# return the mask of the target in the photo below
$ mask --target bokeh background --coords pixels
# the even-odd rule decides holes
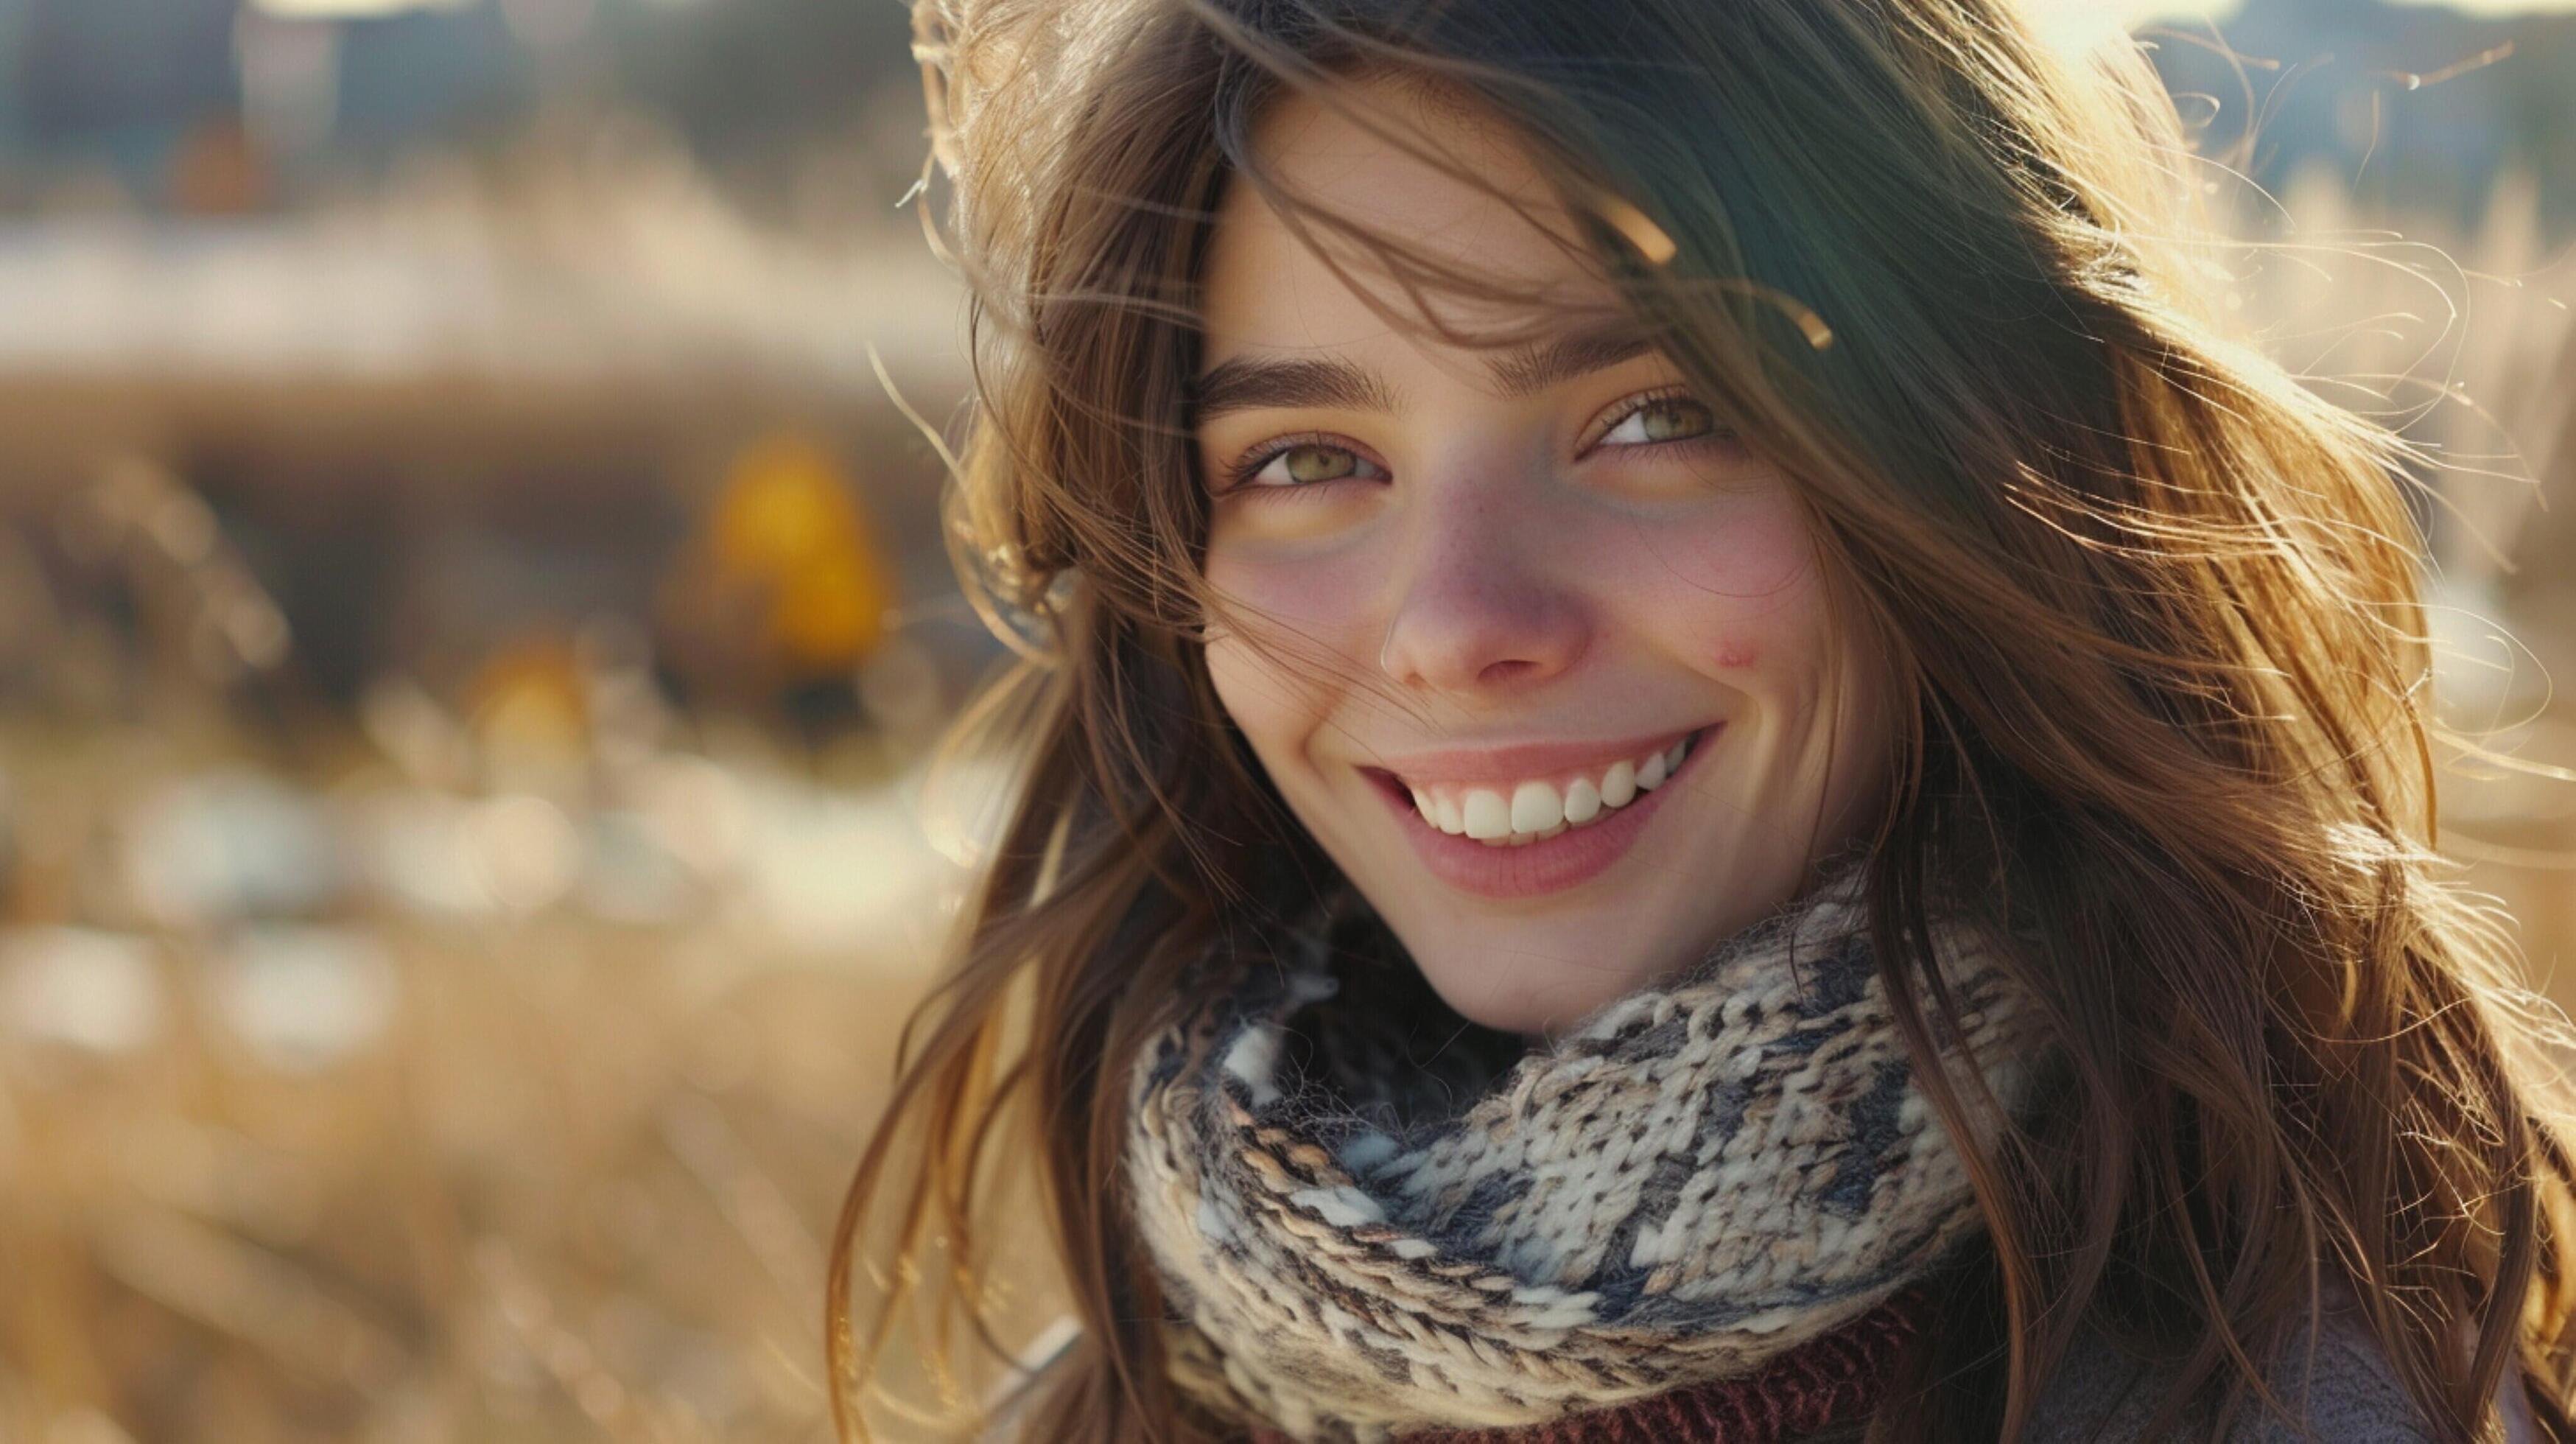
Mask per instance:
[[[960,295],[902,206],[925,151],[905,13],[887,0],[0,0],[0,1441],[816,1440],[828,1436],[818,1328],[830,1213],[886,1086],[896,1033],[956,913],[976,823],[920,801],[938,729],[1001,655],[956,595],[936,528],[936,450],[904,416],[951,417],[964,391]],[[2426,520],[2447,717],[2498,756],[2449,763],[2445,845],[2522,918],[2535,976],[2557,993],[2576,929],[2576,708],[2551,690],[2576,655],[2576,8],[2284,0],[2115,6],[2071,0],[2034,9],[2068,45],[2112,24],[2144,27],[2213,160],[2212,199],[2246,247],[2211,256],[2207,283],[2312,384],[2439,449]]]

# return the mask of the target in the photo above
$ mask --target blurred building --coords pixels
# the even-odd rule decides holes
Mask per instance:
[[[2188,116],[2201,120],[2205,153],[2231,156],[2248,178],[2274,196],[2311,165],[2332,169],[2361,208],[2389,214],[2440,216],[2474,230],[2506,176],[2521,173],[2535,184],[2545,236],[2553,245],[2576,233],[2576,13],[2470,14],[2446,6],[2369,0],[2248,0],[2217,23],[2177,22],[2155,27],[2157,65]]]
[[[0,9],[0,139],[18,205],[35,205],[64,173],[103,163],[145,208],[189,210],[188,166],[210,136],[245,130],[277,189],[260,195],[273,203],[383,168],[424,147],[499,148],[545,112],[586,107],[640,115],[668,126],[747,195],[774,188],[793,171],[776,163],[826,135],[845,141],[863,126],[886,81],[910,70],[904,8],[888,0],[327,0],[4,0]]]
[[[17,440],[0,462],[0,506],[24,523],[90,487],[119,458],[142,458],[209,503],[291,625],[297,679],[345,704],[377,673],[425,671],[462,687],[482,655],[569,631],[594,614],[648,618],[747,446],[787,433],[828,454],[843,508],[878,516],[889,534],[866,579],[830,595],[876,612],[835,626],[874,637],[901,600],[948,590],[934,528],[935,457],[878,380],[882,364],[938,413],[958,390],[956,293],[895,206],[919,169],[917,102],[898,107],[888,77],[913,74],[900,4],[715,0],[0,0],[0,368],[0,421]],[[923,628],[961,674],[981,656],[971,626]],[[822,596],[808,571],[800,594],[809,632]]]

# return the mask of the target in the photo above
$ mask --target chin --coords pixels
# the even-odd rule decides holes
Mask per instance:
[[[1742,876],[1739,895],[1765,900],[1761,908],[1710,906],[1711,898],[1681,896],[1659,889],[1625,891],[1620,906],[1590,907],[1554,916],[1479,916],[1481,909],[1428,906],[1418,894],[1374,898],[1381,918],[1430,987],[1451,1010],[1479,1025],[1535,1038],[1561,1036],[1612,1003],[1640,991],[1670,982],[1738,931],[1758,923],[1773,903],[1795,893],[1795,876]]]
[[[1649,984],[1651,976],[1606,970],[1595,964],[1520,954],[1512,957],[1510,948],[1498,943],[1474,954],[1448,950],[1424,950],[1407,946],[1427,983],[1454,1012],[1482,1026],[1535,1038],[1560,1034],[1606,1005]]]

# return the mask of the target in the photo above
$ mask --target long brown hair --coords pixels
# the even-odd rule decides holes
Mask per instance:
[[[1604,272],[1717,408],[1794,478],[1826,565],[1885,647],[1902,703],[1892,792],[1866,861],[1870,915],[1891,997],[1946,1124],[1968,1137],[1929,1040],[1948,1001],[1926,943],[1936,911],[1975,907],[2009,937],[2068,1068],[2059,1107],[1970,1162],[1992,1246],[1951,1285],[1900,1386],[1921,1400],[1873,1426],[1889,1441],[2013,1436],[2081,1324],[2177,1362],[2162,1424],[2207,1397],[2219,1429],[2248,1405],[2276,1406],[2265,1363],[2314,1320],[2326,1278],[2345,1280],[2415,1403],[2447,1439],[2476,1438],[2500,1380],[2518,1375],[2546,1428],[2564,1440],[2576,1355],[2568,1330],[2575,1194],[2549,1011],[2528,992],[2500,921],[2463,895],[2433,850],[2435,750],[2406,476],[2426,460],[2380,427],[2320,401],[2199,305],[2198,172],[2162,86],[2131,44],[2060,55],[2001,0],[918,0],[951,249],[976,293],[978,405],[951,484],[952,534],[969,591],[1025,656],[962,724],[959,747],[998,746],[1020,771],[954,959],[908,1031],[891,1110],[858,1167],[835,1239],[836,1281],[862,1253],[878,1266],[864,1326],[840,1284],[827,1307],[837,1420],[862,1438],[868,1380],[923,1365],[952,1384],[995,1356],[991,1253],[1033,1191],[1080,1334],[1025,1401],[1026,1436],[1050,1441],[1209,1438],[1162,1376],[1155,1281],[1123,1226],[1120,1144],[1128,1063],[1172,1007],[1175,977],[1228,910],[1281,909],[1326,869],[1233,736],[1201,664],[1203,511],[1186,435],[1195,270],[1221,186],[1255,184],[1302,224],[1356,241],[1419,288],[1473,287],[1350,218],[1298,206],[1249,143],[1268,102],[1365,74],[1406,77],[1503,119],[1548,173]]]

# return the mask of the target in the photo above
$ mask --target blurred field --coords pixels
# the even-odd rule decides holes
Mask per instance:
[[[922,813],[923,766],[938,728],[997,655],[953,593],[935,531],[936,461],[879,384],[879,365],[933,418],[958,400],[957,295],[893,208],[920,156],[899,25],[762,0],[694,7],[517,0],[299,30],[290,6],[187,0],[233,78],[149,137],[128,117],[53,143],[135,75],[185,76],[122,59],[180,12],[1,2],[0,333],[0,974],[0,1442],[823,1439],[822,1252],[837,1195],[885,1090],[897,1031],[959,902],[975,820]],[[2239,249],[2211,257],[2210,286],[2313,384],[2441,449],[2426,517],[2446,719],[2520,767],[2462,756],[2446,764],[2445,845],[2521,919],[2536,976],[2576,998],[2576,616],[2576,189],[2555,178],[2547,119],[2399,78],[2324,104],[2315,156],[2248,150]],[[2473,196],[2438,145],[2521,124]],[[2491,39],[2411,39],[2427,70]],[[453,72],[451,114],[394,81]],[[2494,65],[2525,89],[2569,91],[2576,74]],[[57,41],[94,68],[28,61]]]
[[[51,312],[113,365],[67,365],[41,334],[0,404],[33,437],[0,470],[0,1277],[0,1440],[816,1439],[826,1433],[819,1344],[827,1224],[887,1081],[897,1033],[965,877],[924,826],[917,799],[932,736],[992,654],[946,584],[930,521],[930,452],[885,399],[868,348],[890,352],[925,405],[954,399],[953,293],[914,248],[821,248],[754,220],[665,148],[645,179],[557,174],[532,208],[510,177],[396,186],[353,214],[377,235],[429,216],[390,253],[347,253],[329,216],[281,220],[172,248],[76,217],[0,247],[0,291],[41,292],[64,262],[113,275],[96,306]],[[247,303],[263,318],[240,335],[220,320]]]
[[[897,1025],[953,889],[953,869],[927,847],[906,803],[903,759],[879,745],[794,757],[737,737],[686,749],[616,746],[595,723],[560,732],[518,717],[420,741],[305,733],[284,753],[268,738],[121,727],[9,732],[11,864],[21,918],[0,935],[0,1258],[11,1285],[1,1306],[0,1438],[37,1440],[816,1438],[822,1404],[816,1372],[823,1224],[882,1087]],[[442,787],[383,759],[441,744],[500,786]]]

